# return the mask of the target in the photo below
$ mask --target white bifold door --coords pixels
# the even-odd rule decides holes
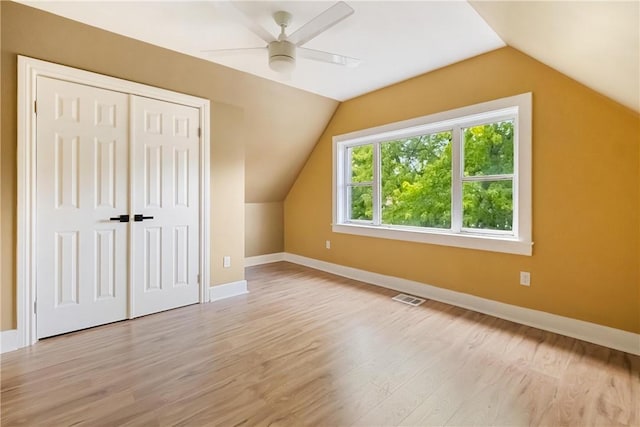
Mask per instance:
[[[41,338],[199,302],[199,242],[199,111],[194,108],[43,77],[37,77],[36,218],[37,265],[36,269],[37,337]]]

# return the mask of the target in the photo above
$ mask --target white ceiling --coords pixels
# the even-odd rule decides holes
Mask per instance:
[[[504,1],[472,1],[473,6],[502,38],[509,45],[524,52],[549,66],[636,111],[640,111],[640,1]]]
[[[355,13],[309,42],[304,47],[360,58],[362,62],[358,68],[349,68],[298,58],[297,66],[290,80],[283,80],[267,66],[267,54],[217,55],[201,52],[210,49],[265,46],[264,42],[242,25],[231,19],[215,1],[25,1],[24,3],[71,19],[160,46],[195,56],[304,90],[342,101],[482,53],[504,46],[504,42],[466,1],[401,2],[397,1],[348,1]],[[293,14],[287,33],[291,33],[336,2],[330,1],[236,1],[235,5],[276,36],[280,30],[271,17],[275,11],[284,10]]]

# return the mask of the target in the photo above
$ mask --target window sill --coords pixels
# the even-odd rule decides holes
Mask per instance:
[[[333,232],[371,237],[406,241],[464,248],[521,255],[531,256],[533,243],[529,241],[521,240],[513,236],[466,234],[455,234],[447,231],[421,230],[410,230],[387,227],[383,227],[359,224],[335,224],[331,227]]]

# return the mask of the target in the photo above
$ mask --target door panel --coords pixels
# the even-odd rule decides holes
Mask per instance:
[[[96,295],[98,299],[114,298],[115,294],[116,258],[115,243],[115,230],[95,230],[95,237],[96,249],[95,279]]]
[[[133,317],[199,302],[198,270],[199,266],[199,135],[199,111],[195,108],[139,97],[132,97],[132,184],[132,200],[134,213],[154,218],[132,223]]]
[[[59,307],[67,305],[74,305],[79,303],[79,287],[78,282],[79,264],[78,241],[78,231],[70,232],[56,232],[56,239],[54,269],[54,278],[56,295],[55,300],[55,306]]]
[[[37,153],[36,194],[37,218],[37,337],[41,338],[127,318],[127,241],[128,237],[127,224],[109,221],[110,217],[128,213],[128,95],[42,77],[38,77]]]
[[[145,161],[144,167],[145,171],[145,175],[144,179],[145,185],[145,202],[144,209],[162,209],[162,197],[163,193],[162,188],[163,176],[162,165],[162,145],[156,145],[154,146],[146,146],[144,151]]]
[[[115,155],[115,143],[113,140],[109,141],[104,141],[96,140],[96,182],[96,206],[100,208],[115,208],[115,166],[116,162]]]
[[[144,242],[144,251],[145,255],[143,264],[145,273],[144,284],[145,292],[148,292],[162,289],[162,229],[159,227],[145,227],[144,230],[145,237]],[[143,225],[139,225],[136,227],[143,227]]]

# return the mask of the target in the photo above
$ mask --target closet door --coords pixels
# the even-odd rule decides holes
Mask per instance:
[[[127,223],[118,221],[120,215],[128,216],[128,95],[43,77],[37,77],[37,141],[36,202],[37,266],[36,270],[37,312],[37,337],[41,338],[127,318],[128,291],[127,287],[128,235]]]
[[[131,96],[132,152],[132,198],[133,212],[138,215],[138,221],[132,223],[132,317],[139,316],[199,302],[199,193],[199,111],[191,107],[146,98]]]

